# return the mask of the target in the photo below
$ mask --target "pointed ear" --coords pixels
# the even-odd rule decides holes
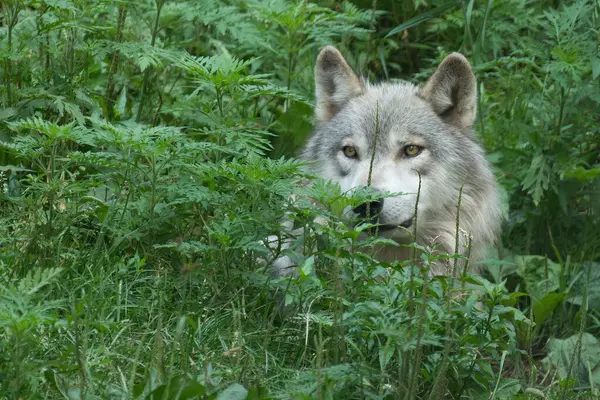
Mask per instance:
[[[361,94],[365,88],[363,84],[350,67],[338,50],[332,46],[327,46],[321,50],[317,59],[315,69],[316,107],[316,117],[318,122],[329,120],[352,98]]]
[[[475,119],[476,113],[477,92],[476,91],[476,79],[472,71],[470,64],[464,56],[458,53],[452,53],[445,58],[420,92],[420,96],[428,102],[429,102],[435,112],[447,123],[454,126],[464,133],[468,135]]]

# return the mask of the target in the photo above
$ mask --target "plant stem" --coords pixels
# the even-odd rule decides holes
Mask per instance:
[[[141,93],[140,98],[140,103],[137,114],[136,118],[136,122],[140,122],[143,111],[144,106],[149,83],[150,74],[152,70],[152,66],[148,66],[145,71],[143,81]],[[151,47],[154,47],[156,39],[158,33],[158,29],[161,11],[164,4],[166,0],[156,0],[156,5],[157,9],[156,16],[152,33],[151,43]]]
[[[114,84],[114,74],[116,73],[120,59],[120,51],[114,51],[111,58],[111,62],[108,73],[107,82],[105,93],[105,97],[107,117],[111,121],[114,117],[114,105],[115,101]],[[127,13],[127,8],[124,6],[120,6],[118,13],[117,31],[115,37],[115,43],[120,43],[122,40],[122,35]]]
[[[11,58],[12,52],[12,40],[13,30],[18,21],[18,16],[20,9],[20,4],[18,3],[12,8],[6,5],[6,19],[8,20],[7,33],[7,54],[8,54],[5,58],[6,78],[7,100],[7,106],[10,107],[13,105],[12,82],[13,77],[12,74],[12,62]]]

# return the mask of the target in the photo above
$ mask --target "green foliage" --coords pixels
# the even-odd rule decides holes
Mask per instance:
[[[557,369],[560,378],[566,380],[565,385],[580,385],[584,387],[588,386],[600,384],[600,343],[597,338],[588,333],[581,335],[575,335],[565,339],[550,339],[548,344],[549,350],[548,356],[542,362],[550,364]],[[573,364],[575,359],[580,359],[580,364]]]
[[[599,75],[598,3],[590,1],[357,1],[353,2],[144,0],[136,1],[43,0],[2,2],[0,37],[0,398],[262,399],[275,398],[419,398],[592,398],[600,396],[598,379],[600,202]],[[480,82],[477,131],[497,171],[509,209],[498,260],[489,260],[485,275],[429,278],[427,271],[435,263],[452,263],[462,255],[442,254],[414,244],[405,246],[412,260],[380,263],[372,258],[375,247],[400,245],[366,233],[374,226],[348,223],[343,210],[381,196],[366,189],[347,195],[338,186],[305,175],[295,155],[312,128],[313,64],[319,48],[327,43],[339,46],[355,69],[375,81],[385,78],[425,79],[448,51],[461,51],[470,58]],[[286,255],[299,266],[298,277],[273,278],[270,269],[273,259]],[[289,248],[264,246],[267,236],[292,243]]]

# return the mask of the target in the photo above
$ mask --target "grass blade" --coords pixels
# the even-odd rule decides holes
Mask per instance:
[[[392,29],[385,37],[386,38],[396,34],[403,31],[403,30],[411,28],[420,24],[432,18],[436,17],[449,10],[457,6],[457,2],[453,0],[454,1],[449,1],[431,10],[425,12],[414,17]]]

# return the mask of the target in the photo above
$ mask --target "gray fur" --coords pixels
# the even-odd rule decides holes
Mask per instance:
[[[331,46],[326,46],[320,53],[317,59],[315,68],[316,98],[317,105],[316,110],[316,118],[317,122],[328,120],[342,108],[350,99],[359,95],[366,89],[363,84],[356,76],[338,50]]]
[[[460,251],[465,252],[468,236],[472,236],[471,264],[485,257],[486,248],[495,243],[500,228],[501,216],[497,184],[481,146],[474,139],[472,128],[476,112],[476,80],[466,59],[456,52],[448,56],[422,89],[408,83],[398,84],[384,83],[372,86],[362,83],[335,48],[328,46],[320,52],[315,69],[316,95],[316,128],[303,153],[303,158],[308,160],[317,175],[339,183],[343,190],[348,191],[367,184],[369,167],[375,133],[377,107],[379,118],[379,131],[371,183],[376,189],[407,194],[385,200],[380,223],[396,225],[413,217],[420,171],[421,177],[421,188],[417,222],[417,243],[453,254],[455,246],[457,205],[461,186],[463,187],[460,214]],[[405,249],[388,248],[380,250],[377,256],[384,260],[404,259],[408,256]],[[405,231],[398,229],[384,233],[398,242],[410,241]],[[405,145],[423,146],[422,153],[410,158],[402,151]],[[345,156],[342,150],[343,146],[354,146],[358,152],[358,159],[352,159]],[[432,274],[449,274],[446,266],[438,265],[433,268]]]

